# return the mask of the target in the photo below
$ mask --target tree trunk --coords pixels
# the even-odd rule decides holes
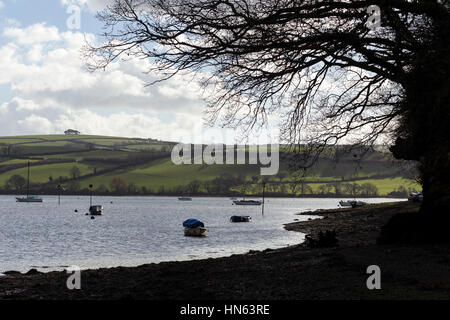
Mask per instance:
[[[430,40],[430,45],[419,57],[414,75],[416,78],[410,92],[411,99],[409,99],[413,106],[424,109],[416,115],[415,123],[425,123],[413,129],[419,129],[415,134],[424,137],[419,140],[422,144],[419,149],[420,157],[420,172],[424,198],[420,213],[427,214],[435,220],[436,225],[444,221],[450,221],[450,44],[449,40],[450,22],[447,15],[439,15],[434,18],[435,31],[434,35]]]
[[[418,214],[412,214],[399,215],[393,218],[384,229],[380,239],[385,243],[402,241],[411,243],[450,242],[450,180],[450,69],[449,48],[443,48],[439,46],[448,46],[448,40],[441,39],[436,42],[436,47],[430,46],[427,51],[417,55],[417,60],[413,69],[408,73],[408,77],[404,83],[405,99],[400,107],[400,111],[402,115],[395,145],[391,149],[396,158],[410,160],[415,160],[419,162],[420,181],[423,189],[423,201]]]
[[[420,213],[429,215],[437,218],[439,217],[446,216],[444,218],[450,217],[450,160],[449,156],[450,152],[448,144],[446,145],[437,146],[437,150],[423,159],[420,165],[421,179],[424,198],[421,206]]]

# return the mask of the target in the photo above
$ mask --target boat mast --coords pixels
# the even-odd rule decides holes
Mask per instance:
[[[263,180],[262,187],[262,200],[263,198],[262,205],[262,215],[264,215],[264,211],[265,197],[265,188],[266,184]]]
[[[28,166],[27,181],[27,198],[29,198],[29,192],[30,176],[30,163],[28,160],[27,168]]]

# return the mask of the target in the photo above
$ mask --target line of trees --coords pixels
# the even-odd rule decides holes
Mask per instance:
[[[163,185],[153,188],[143,186],[139,186],[132,182],[129,183],[120,177],[113,177],[110,181],[108,185],[102,184],[95,186],[92,191],[95,194],[106,195],[194,195],[217,196],[262,196],[262,186],[259,180],[253,179],[249,180],[245,180],[243,176],[233,176],[228,174],[224,174],[211,180],[205,181],[195,180],[191,181],[187,184],[168,187]],[[322,184],[314,190],[309,183],[279,183],[272,180],[266,184],[265,192],[266,196],[294,196],[317,197],[375,197],[380,196],[378,188],[374,184],[370,183],[359,184],[355,183],[332,183]],[[91,191],[87,186],[82,186],[77,180],[71,181],[65,185],[65,194],[89,194]],[[388,196],[395,197],[407,197],[409,193],[417,190],[409,189],[401,186],[388,194]],[[45,190],[49,193],[54,193],[54,190]],[[18,181],[17,184],[23,183],[23,181]],[[21,190],[20,187],[15,190]]]
[[[266,183],[265,192],[267,196],[298,196],[339,197],[376,197],[380,195],[377,186],[371,183],[363,183],[335,182],[324,183],[314,190],[308,181],[301,180],[296,182],[284,180],[288,176],[281,171],[274,179],[270,180],[266,177],[253,176],[248,179],[243,175],[233,175],[225,173],[211,180],[204,181],[196,180],[191,181],[187,184],[168,187],[163,185],[155,189],[143,186],[139,187],[134,182],[127,182],[120,177],[113,177],[110,181],[108,186],[100,184],[91,191],[98,194],[126,195],[147,194],[172,195],[232,195],[242,196],[247,195],[262,195],[262,182]],[[70,178],[60,177],[55,180],[50,175],[48,183],[32,183],[31,188],[42,193],[52,194],[57,193],[56,184],[62,184],[66,193],[75,194],[87,194],[91,192],[87,185],[83,187],[77,179],[82,176],[81,170],[77,166],[73,166],[70,170]],[[6,182],[2,191],[10,191],[21,192],[25,189],[27,181],[22,175],[14,174]],[[417,190],[401,186],[386,195],[393,197],[407,197],[409,193]]]

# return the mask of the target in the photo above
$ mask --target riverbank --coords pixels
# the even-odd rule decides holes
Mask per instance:
[[[329,194],[310,194],[300,195],[269,193],[265,193],[265,199],[292,198],[315,199],[354,199],[355,195]],[[127,193],[122,194],[112,193],[102,193],[92,192],[92,195],[96,197],[157,197],[178,198],[182,193]],[[80,196],[87,197],[91,196],[90,191],[82,192],[68,192],[60,193],[56,192],[48,192],[44,193],[34,192],[34,194],[44,198],[48,196],[52,197],[59,196],[63,199],[67,196]],[[195,198],[242,198],[242,193],[235,192],[237,193],[223,194],[205,194],[207,193],[190,194],[187,196]],[[394,195],[396,196],[388,195],[358,195],[356,199],[374,199],[379,198],[392,199],[392,201],[403,200],[407,199],[408,195],[406,192],[404,195]],[[0,195],[13,197],[24,196],[24,192],[18,192],[4,191],[0,190]],[[262,198],[262,193],[257,194],[251,194],[244,197],[246,198]]]
[[[303,222],[297,222],[286,225],[286,229],[314,235],[321,231],[335,230],[339,242],[337,247],[327,248],[307,248],[303,244],[276,250],[268,250],[223,258],[154,264],[128,268],[124,267],[83,271],[81,275],[82,290],[69,291],[66,286],[67,274],[63,272],[39,273],[34,271],[27,274],[12,273],[0,278],[0,299],[181,299],[185,300],[216,299],[230,300],[251,299],[408,299],[450,299],[450,245],[425,245],[417,246],[395,245],[377,245],[376,242],[381,228],[397,213],[415,213],[419,208],[415,204],[403,202],[392,204],[378,204],[361,208],[325,210],[313,213],[324,218]],[[369,265],[380,265],[382,290],[368,290],[366,286],[367,275],[366,270]]]

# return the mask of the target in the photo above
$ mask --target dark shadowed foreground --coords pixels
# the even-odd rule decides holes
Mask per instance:
[[[373,205],[364,208],[320,211],[323,219],[289,224],[286,229],[316,235],[319,231],[336,230],[339,246],[334,248],[307,248],[301,245],[277,250],[269,250],[224,258],[152,264],[131,268],[115,268],[83,271],[81,276],[82,289],[71,291],[66,288],[67,274],[62,272],[21,274],[12,273],[0,278],[0,299],[209,299],[401,299],[450,299],[450,245],[375,245],[381,229],[394,214],[401,212],[415,213],[418,209],[416,205],[408,203]],[[367,277],[366,270],[369,265],[380,265],[382,290],[368,290],[366,286]]]

